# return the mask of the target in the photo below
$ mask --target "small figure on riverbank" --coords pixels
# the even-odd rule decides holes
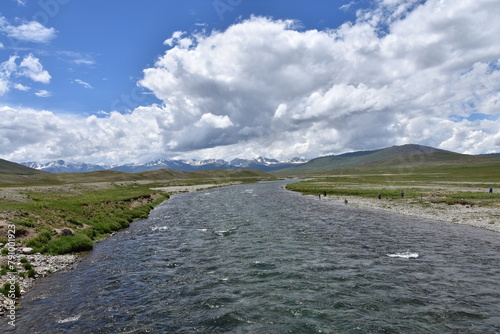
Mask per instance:
[[[324,197],[327,197],[327,193],[328,192],[324,191]]]
[[[404,198],[405,194],[404,191],[401,191],[401,198]]]
[[[321,193],[318,193],[318,197],[321,201]]]
[[[381,194],[379,192],[377,197],[379,198],[377,199],[381,199]]]
[[[493,193],[493,188],[494,187],[490,186],[489,191],[489,193]]]
[[[348,204],[348,200],[346,198],[344,201],[345,206],[346,205]]]

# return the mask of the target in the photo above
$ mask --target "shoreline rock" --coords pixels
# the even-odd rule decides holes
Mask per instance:
[[[4,275],[0,275],[0,289],[6,283],[12,280],[19,285],[20,295],[15,301],[17,305],[21,296],[34,287],[38,279],[54,273],[68,271],[74,269],[79,261],[84,257],[84,254],[55,255],[29,254],[24,254],[22,245],[16,245],[16,254],[10,256],[15,258],[10,264],[14,262],[17,272],[12,273],[8,272]],[[7,306],[12,303],[12,300],[0,292],[0,317],[8,312]],[[4,266],[9,264],[9,255],[2,255],[0,258],[0,265]],[[27,276],[31,268],[32,277]],[[23,277],[19,276],[21,273]]]

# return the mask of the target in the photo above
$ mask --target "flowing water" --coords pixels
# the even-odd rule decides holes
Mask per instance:
[[[35,333],[486,333],[500,333],[500,242],[497,233],[460,225],[431,221],[372,210],[357,209],[349,205],[318,200],[281,189],[285,182],[268,182],[250,185],[241,185],[175,196],[151,212],[150,219],[140,221],[100,243],[75,270],[44,279],[24,297],[19,310],[16,329],[6,332]]]

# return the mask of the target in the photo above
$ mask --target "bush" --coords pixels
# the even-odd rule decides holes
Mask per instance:
[[[92,240],[86,235],[79,233],[72,236],[64,236],[50,241],[44,248],[44,253],[56,255],[60,255],[64,254],[73,253],[92,250],[93,244]]]
[[[6,265],[2,265],[0,268],[0,273],[3,275],[7,274],[9,272],[17,272],[17,268],[14,266]]]
[[[36,274],[36,271],[33,269],[31,269],[27,271],[26,275],[31,278],[34,278]]]
[[[96,229],[92,228],[88,228],[80,230],[79,229],[78,233],[85,235],[92,240],[93,240],[97,239],[100,235]]]
[[[32,265],[29,263],[25,263],[22,265],[25,270],[27,270],[27,271],[32,269]]]
[[[12,289],[12,285],[11,283],[5,283],[1,289],[0,287],[0,292],[4,294],[5,296],[9,296],[11,293],[11,291],[13,291],[16,298],[19,298],[21,294],[20,293],[20,288],[18,283],[13,284],[14,285],[14,289]]]
[[[44,229],[35,237],[27,242],[28,246],[33,248],[37,251],[42,251],[45,247],[49,241],[51,241],[55,233],[52,230],[48,229]]]

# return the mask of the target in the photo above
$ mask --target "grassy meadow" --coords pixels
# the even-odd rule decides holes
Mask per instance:
[[[423,204],[430,203],[439,203],[486,206],[500,206],[500,162],[469,163],[465,165],[457,164],[429,163],[418,165],[399,166],[395,168],[365,166],[361,168],[344,168],[318,173],[305,173],[300,176],[310,180],[288,185],[287,189],[307,194],[322,194],[342,196],[359,196],[369,198],[376,198],[379,194],[386,199],[399,199],[404,191],[404,198],[417,200]],[[489,187],[493,187],[493,193],[489,193]]]

